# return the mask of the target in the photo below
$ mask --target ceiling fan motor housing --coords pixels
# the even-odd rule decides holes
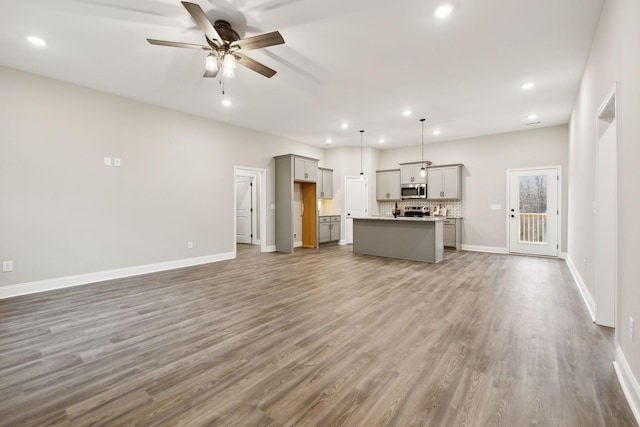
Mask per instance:
[[[236,31],[232,29],[231,25],[227,21],[221,20],[216,20],[214,24],[215,29],[226,44],[228,44],[241,39]]]

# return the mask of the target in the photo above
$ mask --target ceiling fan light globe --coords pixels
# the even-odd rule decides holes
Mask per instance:
[[[231,54],[226,53],[224,57],[223,62],[223,76],[227,78],[234,78],[235,74],[236,63],[235,59],[232,54]]]
[[[208,71],[213,72],[217,71],[219,67],[218,65],[218,61],[214,54],[210,54],[206,57],[205,64],[205,69]]]
[[[224,55],[223,66],[226,69],[235,69],[236,67],[236,63],[235,59],[233,55],[228,53]]]

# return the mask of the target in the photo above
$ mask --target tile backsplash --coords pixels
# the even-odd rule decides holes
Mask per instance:
[[[462,202],[458,200],[426,201],[428,200],[398,200],[398,207],[405,206],[427,206],[432,214],[435,210],[435,207],[439,205],[447,209],[447,217],[454,218],[462,218]],[[379,201],[378,203],[379,215],[384,216],[392,216],[392,212],[395,206],[396,201]]]

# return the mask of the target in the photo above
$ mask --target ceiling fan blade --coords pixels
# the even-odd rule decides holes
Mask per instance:
[[[208,46],[204,45],[176,42],[159,40],[151,39],[147,39],[148,42],[153,45],[165,46],[183,48],[187,48],[210,51],[212,48]]]
[[[202,9],[198,4],[182,1],[183,5],[210,41],[214,42],[217,45],[221,44],[217,41],[222,40],[212,24]]]
[[[269,78],[276,74],[276,71],[236,51],[233,55],[236,60],[236,62],[248,68]]]
[[[207,78],[211,78],[216,77],[219,71],[219,69],[213,70],[215,71],[210,71],[205,69],[205,73],[204,73],[203,77]]]
[[[268,33],[264,34],[239,40],[235,41],[230,44],[231,48],[236,46],[243,50],[252,50],[285,43],[284,39],[278,31]]]

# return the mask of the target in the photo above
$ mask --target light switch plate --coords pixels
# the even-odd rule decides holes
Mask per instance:
[[[121,166],[122,162],[121,158],[114,158],[114,166],[119,167]]]
[[[106,166],[110,166],[112,165],[112,161],[111,157],[104,157],[104,165]]]
[[[3,272],[8,272],[13,271],[13,261],[3,261]]]

